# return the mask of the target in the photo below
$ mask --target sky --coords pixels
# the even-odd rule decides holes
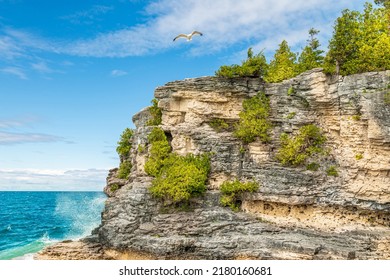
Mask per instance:
[[[308,39],[308,30],[312,27],[318,29],[322,49],[326,50],[335,20],[343,9],[362,10],[366,1],[356,0],[193,0],[112,0],[108,1],[78,0],[0,0],[0,190],[70,190],[87,191],[103,189],[108,170],[119,165],[119,159],[115,149],[121,133],[127,127],[134,128],[131,118],[137,112],[150,105],[155,88],[171,81],[194,77],[213,75],[220,65],[238,63],[245,59],[247,49],[252,46],[255,53],[263,50],[268,60],[272,59],[273,54],[282,40],[286,39],[294,52],[300,52]],[[173,38],[180,33],[189,33],[194,30],[200,31],[205,35],[195,37],[188,43],[184,38],[173,42]]]

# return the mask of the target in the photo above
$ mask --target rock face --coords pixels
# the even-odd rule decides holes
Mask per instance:
[[[145,125],[149,115],[146,108],[132,118],[136,128],[133,138],[132,159],[133,166],[130,179],[120,183],[122,187],[109,196],[102,217],[102,224],[94,232],[100,245],[123,253],[133,251],[143,252],[166,259],[390,259],[390,105],[385,102],[385,95],[389,91],[390,71],[366,73],[344,77],[328,77],[319,69],[313,69],[294,78],[277,84],[267,84],[256,78],[243,78],[229,79],[213,77],[205,77],[172,82],[156,89],[155,96],[159,101],[158,105],[162,110],[162,128],[168,137],[173,151],[181,155],[211,152],[211,171],[206,194],[200,198],[192,199],[190,210],[184,211],[164,206],[150,195],[148,191],[152,178],[147,176],[143,168],[148,155],[149,148],[147,137],[152,128]],[[242,101],[255,95],[261,90],[270,98],[272,127],[271,142],[266,144],[256,141],[248,145],[243,152],[241,140],[234,137],[231,130],[217,131],[210,126],[210,120],[214,118],[222,119],[229,124],[237,123],[242,107]],[[304,125],[313,123],[319,126],[327,138],[326,147],[329,154],[313,160],[321,166],[315,172],[302,167],[281,166],[275,156],[280,144],[280,136],[283,132],[294,133]],[[236,178],[256,181],[261,185],[258,191],[242,197],[241,212],[233,212],[228,208],[221,207],[219,202],[221,182]],[[337,169],[338,177],[328,176],[326,170],[333,165]],[[110,172],[107,182],[115,182],[116,170]]]

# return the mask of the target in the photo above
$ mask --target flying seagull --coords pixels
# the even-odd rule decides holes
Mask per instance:
[[[192,40],[192,36],[197,34],[201,36],[203,36],[203,34],[201,32],[197,31],[193,31],[192,33],[188,34],[180,34],[173,39],[173,41],[174,41],[179,38],[182,37],[187,39],[187,41],[188,41]]]

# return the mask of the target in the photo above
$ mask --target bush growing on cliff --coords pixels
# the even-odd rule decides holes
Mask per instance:
[[[336,177],[338,176],[338,172],[335,166],[331,165],[333,166],[330,166],[327,170],[327,174],[328,176],[332,176]]]
[[[162,120],[162,112],[160,108],[158,106],[158,100],[156,99],[151,100],[152,106],[149,107],[149,111],[151,115],[151,119],[147,121],[146,125],[149,126],[156,126],[161,124]]]
[[[155,127],[149,135],[148,140],[151,145],[149,156],[145,164],[145,172],[154,177],[150,191],[153,196],[161,199],[167,203],[171,202],[173,203],[186,202],[192,197],[203,193],[206,189],[206,183],[210,169],[210,163],[209,156],[205,154],[196,156],[191,154],[184,156],[180,156],[171,152],[171,148],[168,140],[163,130],[160,128]]]
[[[150,190],[153,196],[161,199],[166,202],[171,202],[176,203],[188,201],[191,197],[200,195],[206,191],[206,181],[207,181],[210,168],[210,163],[208,155],[203,154],[197,156],[190,154],[186,156],[180,156],[176,154],[172,154],[167,158],[166,158],[159,174],[152,183]]]
[[[220,132],[229,129],[229,125],[224,119],[214,118],[208,123],[212,128],[218,132]]]
[[[118,145],[116,149],[117,153],[122,157],[126,157],[130,155],[130,151],[132,147],[132,142],[133,130],[126,128],[123,132],[120,137],[120,140],[118,141]]]
[[[268,65],[265,57],[262,51],[256,55],[253,55],[252,48],[249,48],[247,54],[247,58],[244,62],[243,60],[241,65],[222,66],[215,72],[216,76],[221,77],[231,78],[238,77],[263,77],[267,71]]]
[[[322,133],[319,127],[312,124],[310,124],[300,128],[298,132],[295,136],[289,136],[285,133],[282,134],[280,138],[281,142],[281,147],[277,153],[276,158],[284,165],[288,165],[297,166],[304,163],[307,158],[315,154],[319,154],[324,152],[323,147],[322,147],[326,140],[326,138]]]
[[[222,194],[220,201],[221,205],[230,207],[233,211],[238,211],[241,205],[240,198],[241,195],[246,192],[253,192],[257,191],[259,187],[257,183],[255,182],[241,182],[237,179],[233,181],[225,181],[221,186],[220,190]]]
[[[164,164],[164,160],[168,157],[171,151],[171,148],[167,138],[164,132],[161,128],[155,127],[152,131],[148,136],[148,140],[151,146],[148,159],[145,164],[144,169],[147,174],[155,177],[159,175],[161,169]]]
[[[128,179],[128,177],[130,173],[132,166],[131,162],[129,161],[122,161],[120,164],[118,171],[118,178],[123,179]]]
[[[257,137],[263,142],[267,142],[270,140],[269,131],[273,126],[269,120],[270,110],[270,104],[269,99],[263,92],[259,92],[257,95],[249,99],[243,101],[243,111],[239,113],[240,119],[235,131],[234,135],[245,143],[249,143],[255,141]]]

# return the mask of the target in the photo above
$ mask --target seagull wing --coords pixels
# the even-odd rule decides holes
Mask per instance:
[[[197,35],[203,36],[203,33],[202,33],[198,31],[194,31],[190,34],[192,35],[199,34]]]
[[[187,38],[189,37],[185,34],[180,34],[176,36],[173,40],[174,41],[179,38],[181,37],[189,39]]]

